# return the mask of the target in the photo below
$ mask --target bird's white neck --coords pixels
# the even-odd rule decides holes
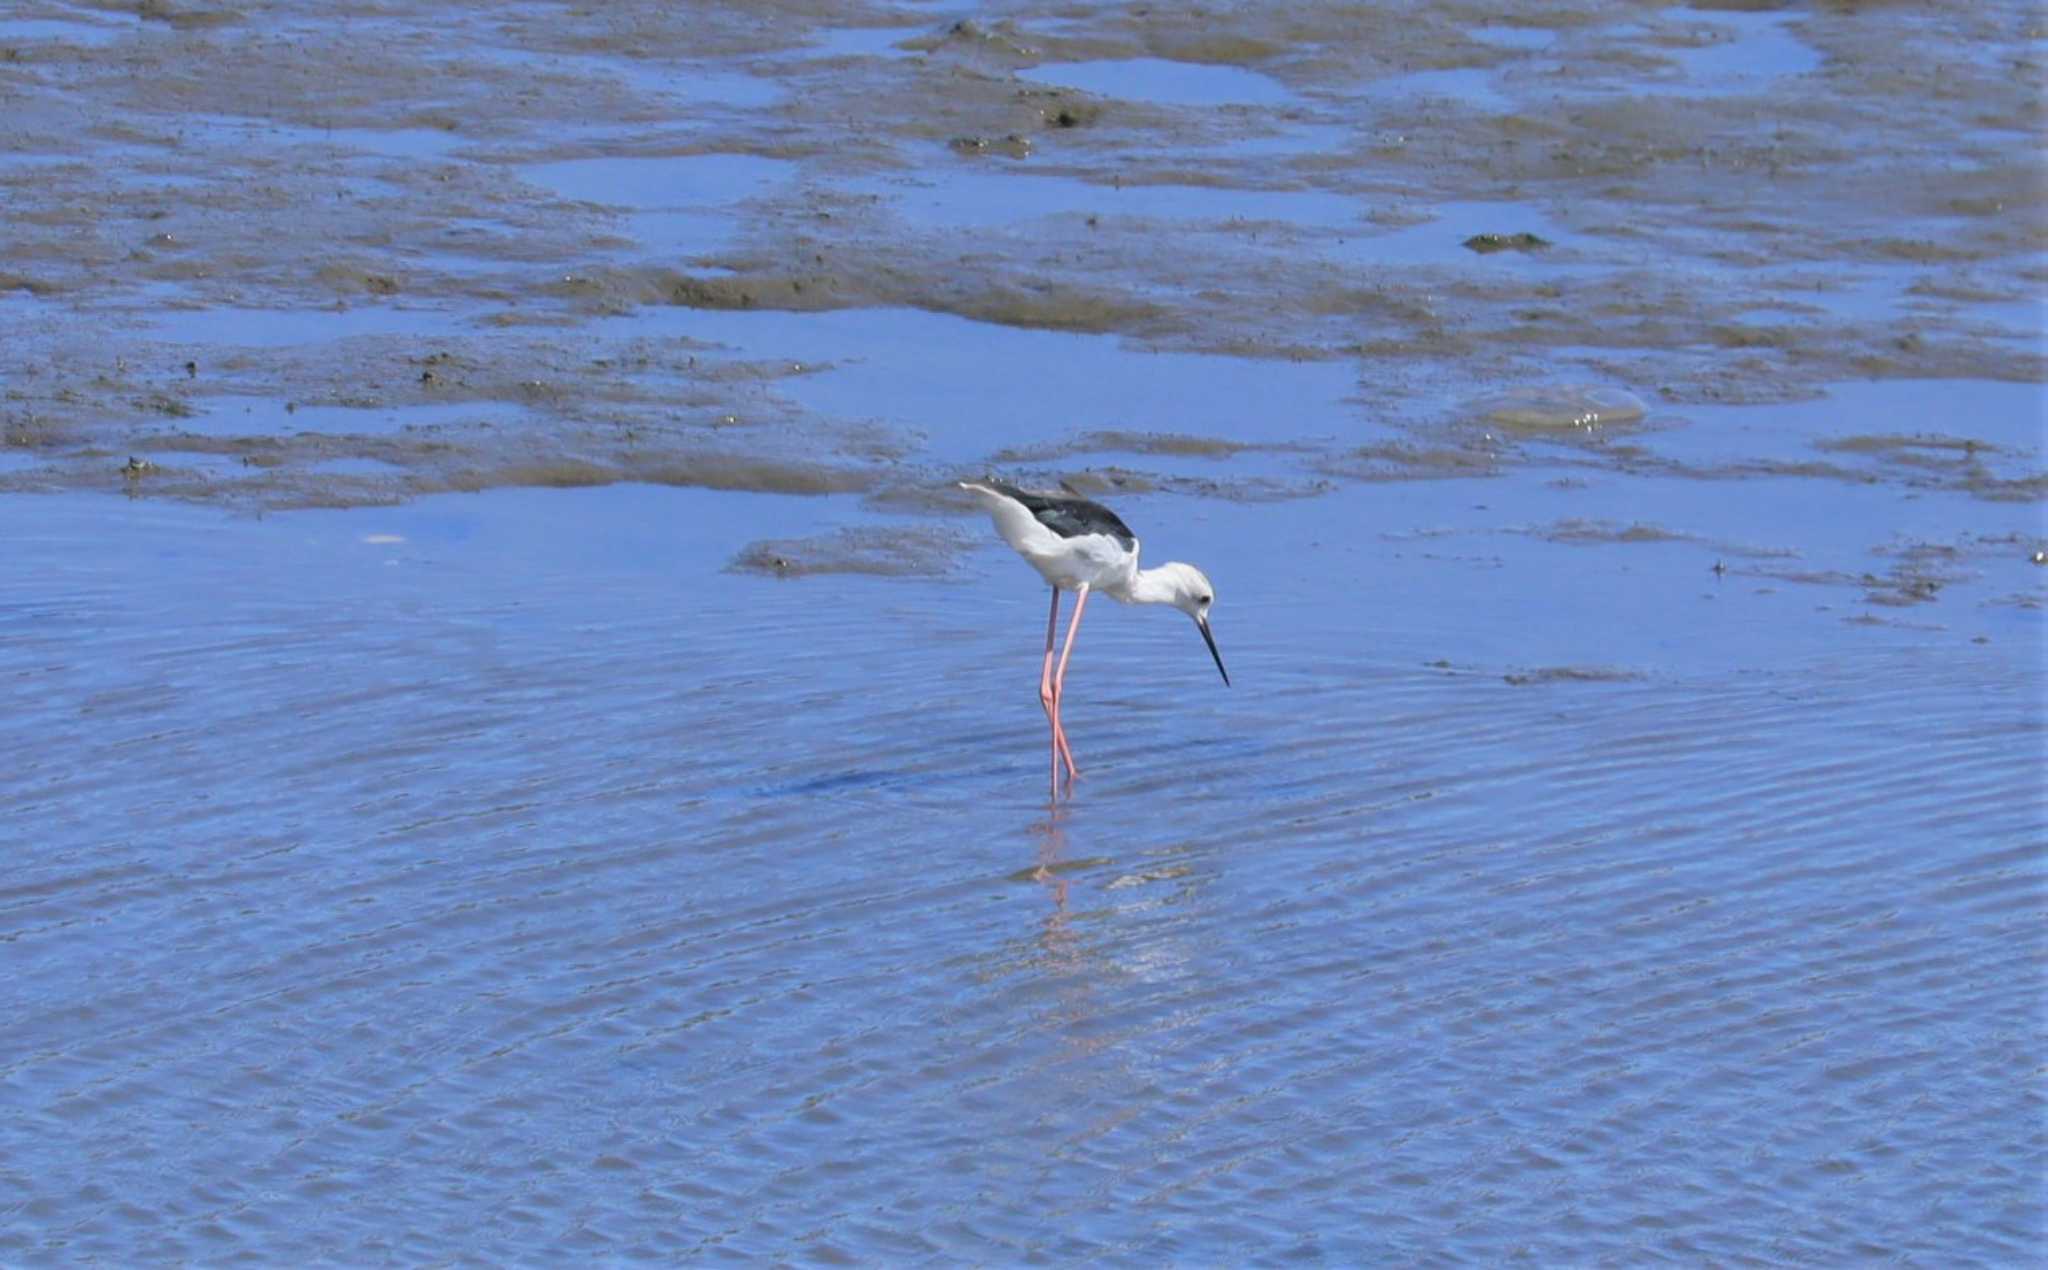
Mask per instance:
[[[1136,571],[1130,583],[1118,593],[1111,593],[1113,598],[1132,604],[1171,604],[1176,602],[1179,592],[1171,579],[1175,566],[1170,563],[1156,568]]]

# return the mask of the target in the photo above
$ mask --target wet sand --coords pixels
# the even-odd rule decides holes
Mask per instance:
[[[1373,429],[1440,432],[1474,396],[1581,386],[1632,391],[1664,414],[1707,403],[1809,400],[1836,382],[1908,380],[2041,382],[2044,255],[2039,37],[2024,6],[1961,6],[1940,15],[1828,8],[1554,6],[1495,23],[1482,7],[1272,8],[1231,22],[1089,5],[959,22],[891,9],[610,6],[569,19],[550,8],[335,6],[313,12],[83,4],[0,23],[6,69],[0,316],[8,328],[3,489],[117,488],[129,452],[151,451],[159,494],[251,507],[370,504],[442,489],[642,477],[709,452],[881,466],[874,480],[918,486],[960,463],[1079,429],[1182,430],[1171,398],[1033,419],[970,418],[1067,354],[1039,331],[1101,335],[1083,358],[1121,364],[1142,352],[1215,357],[1204,379],[1259,379],[1260,363],[1320,362],[1351,387],[1338,441]],[[965,369],[945,430],[979,429],[966,447],[942,446],[908,418],[934,397],[894,354],[909,339]],[[1293,443],[1331,439],[1264,396],[1240,425]],[[889,396],[836,388],[851,363],[890,382]],[[807,478],[771,469],[746,478],[767,491]]]
[[[1271,6],[1231,19],[1086,4],[958,16],[882,6],[355,6],[252,9],[152,3],[34,5],[0,24],[0,677],[14,685],[0,802],[22,839],[0,909],[17,1046],[0,1064],[0,1256],[19,1262],[754,1256],[811,1260],[2019,1261],[2048,1221],[2038,1100],[2047,568],[2041,30],[2026,6],[1617,6]],[[949,482],[988,469],[1093,491],[1138,527],[1148,561],[1192,559],[1215,577],[1227,690],[1182,620],[1091,606],[1067,713],[1084,779],[1073,803],[1048,811],[1035,683],[1044,597]]]

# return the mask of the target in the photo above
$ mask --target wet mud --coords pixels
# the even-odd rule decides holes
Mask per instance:
[[[751,543],[735,557],[731,569],[787,578],[840,573],[865,574],[885,577],[942,576],[952,571],[976,544],[960,533],[913,526],[888,529],[873,527],[851,528],[807,539],[768,540]]]
[[[1105,334],[1130,347],[1349,365],[1361,420],[1426,427],[1482,383],[1507,393],[1487,413],[1515,431],[1629,422],[1648,407],[1808,399],[1847,379],[2042,379],[2039,296],[2047,282],[2037,56],[2021,7],[1942,10],[1548,7],[1500,23],[1479,6],[1282,7],[1234,15],[1229,32],[1189,15],[1100,5],[943,21],[889,9],[610,6],[575,16],[345,5],[316,13],[101,4],[0,24],[10,133],[1,143],[5,489],[104,488],[103,455],[145,450],[189,424],[246,426],[246,470],[160,479],[159,493],[253,507],[378,501],[441,489],[692,461],[719,428],[767,426],[748,445],[855,463],[880,434],[904,482],[954,474],[878,403],[855,437],[787,392],[791,376],[833,374],[788,348],[693,343],[664,330],[659,311],[923,311],[1001,328]],[[331,417],[308,456],[390,464],[394,477],[372,482],[257,449],[296,434],[290,405],[423,409],[460,403],[475,417],[375,441]],[[1433,472],[1396,454],[1361,467],[1329,445],[1324,473],[1374,481]],[[1077,418],[1034,438],[988,438],[977,465],[1063,445]],[[1992,498],[2040,499],[2035,471],[1954,478]],[[989,391],[1004,391],[1000,341],[990,342]],[[1910,468],[1924,446],[1875,457]],[[1134,437],[1171,420],[1124,420]]]

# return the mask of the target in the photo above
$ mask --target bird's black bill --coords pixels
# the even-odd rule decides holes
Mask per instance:
[[[1197,619],[1198,628],[1215,660],[1224,682],[1228,687],[1230,682],[1215,641],[1208,624],[1205,620]]]

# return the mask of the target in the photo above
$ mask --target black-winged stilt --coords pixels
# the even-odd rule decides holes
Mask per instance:
[[[1069,493],[1031,491],[988,478],[960,483],[960,487],[974,494],[990,513],[998,532],[1052,587],[1039,696],[1051,727],[1051,780],[1053,797],[1058,798],[1060,768],[1065,765],[1070,790],[1078,772],[1059,716],[1065,675],[1087,598],[1095,590],[1126,604],[1170,604],[1193,618],[1227,685],[1229,680],[1208,623],[1215,590],[1206,575],[1192,565],[1176,562],[1139,570],[1139,540],[1115,513],[1098,503]],[[1054,641],[1061,590],[1077,594],[1072,619],[1055,668]]]

